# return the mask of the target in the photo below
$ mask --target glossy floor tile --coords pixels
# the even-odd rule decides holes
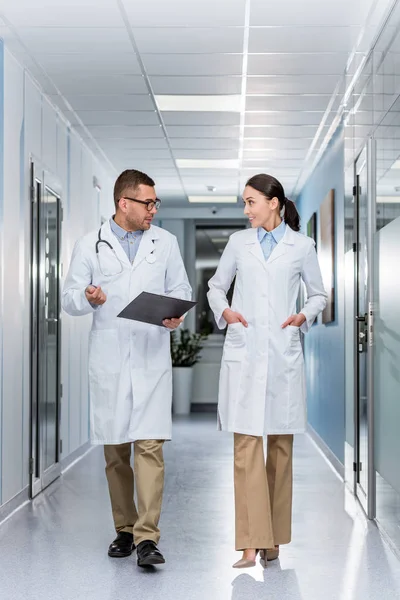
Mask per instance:
[[[6,600],[159,600],[400,600],[400,562],[383,540],[375,525],[367,521],[349,493],[307,436],[295,437],[293,543],[282,550],[280,559],[263,570],[260,565],[242,572],[234,571],[231,566],[240,555],[234,551],[232,436],[216,432],[215,419],[204,415],[177,421],[174,426],[174,440],[166,445],[166,483],[160,547],[166,556],[167,564],[150,573],[137,568],[135,555],[125,559],[110,559],[107,555],[108,545],[114,536],[101,448],[95,448],[33,502],[16,513],[0,527],[0,598]]]

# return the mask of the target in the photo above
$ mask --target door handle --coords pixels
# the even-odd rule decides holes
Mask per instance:
[[[364,353],[366,350],[366,345],[368,340],[367,331],[367,314],[355,317],[357,323],[358,341],[357,339],[358,349],[358,353]]]

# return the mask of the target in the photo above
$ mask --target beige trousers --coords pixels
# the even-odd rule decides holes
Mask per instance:
[[[267,459],[265,464],[263,444],[263,438],[234,433],[234,478],[235,492],[236,550],[243,550],[247,548],[263,549],[272,548],[276,545],[288,544],[291,540],[292,496],[292,459],[293,435],[269,435]]]
[[[139,440],[134,443],[134,469],[132,469],[130,460],[132,444],[128,443],[117,445],[105,445],[104,450],[106,462],[106,474],[108,483],[115,528],[117,532],[123,531],[133,533],[135,545],[145,540],[152,540],[157,544],[161,535],[158,526],[161,510],[164,482],[163,440]],[[134,479],[136,484],[137,508],[134,499]]]

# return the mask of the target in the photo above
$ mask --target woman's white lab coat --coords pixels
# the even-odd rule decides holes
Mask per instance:
[[[144,233],[135,259],[132,265],[119,242],[112,232],[108,221],[101,228],[101,237],[112,245],[114,252],[104,243],[99,244],[99,255],[94,251],[99,232],[89,233],[76,244],[62,294],[62,307],[70,315],[94,314],[89,346],[89,371],[91,414],[91,441],[96,444],[119,444],[142,439],[171,439],[171,425],[172,373],[170,351],[170,334],[169,329],[116,317],[120,311],[143,291],[168,295],[191,300],[191,290],[175,236],[164,230],[154,226]],[[85,297],[85,289],[90,283],[101,287],[107,297],[105,304],[94,309]]]
[[[307,300],[301,311],[307,318],[301,329],[306,334],[319,312],[325,308],[327,296],[323,284],[313,240],[287,227],[285,234],[266,262],[255,228],[238,232],[232,235],[222,255],[216,273],[209,283],[208,300],[220,329],[227,325],[221,313],[229,306],[226,295],[236,275],[236,279],[231,309],[243,315],[248,324],[248,329],[239,323],[228,326],[224,347],[220,375],[218,411],[219,429],[227,431],[257,436],[269,434],[290,434],[304,432],[306,427],[306,396],[304,364],[299,328],[292,326],[282,329],[282,324],[295,312],[301,280],[306,284]]]

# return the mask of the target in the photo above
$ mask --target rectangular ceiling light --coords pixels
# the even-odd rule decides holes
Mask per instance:
[[[214,204],[227,203],[237,203],[237,196],[221,196],[212,195],[208,196],[188,196],[189,202],[194,203],[210,203]]]
[[[183,169],[195,169],[199,168],[204,169],[239,169],[239,159],[219,159],[215,160],[199,159],[176,159],[177,167]]]
[[[156,95],[155,100],[160,111],[188,111],[211,112],[236,112],[240,113],[241,109],[241,95],[218,95],[212,96],[200,95],[196,96],[188,95]]]
[[[400,169],[400,160],[396,160],[393,164],[391,168],[392,169]]]

